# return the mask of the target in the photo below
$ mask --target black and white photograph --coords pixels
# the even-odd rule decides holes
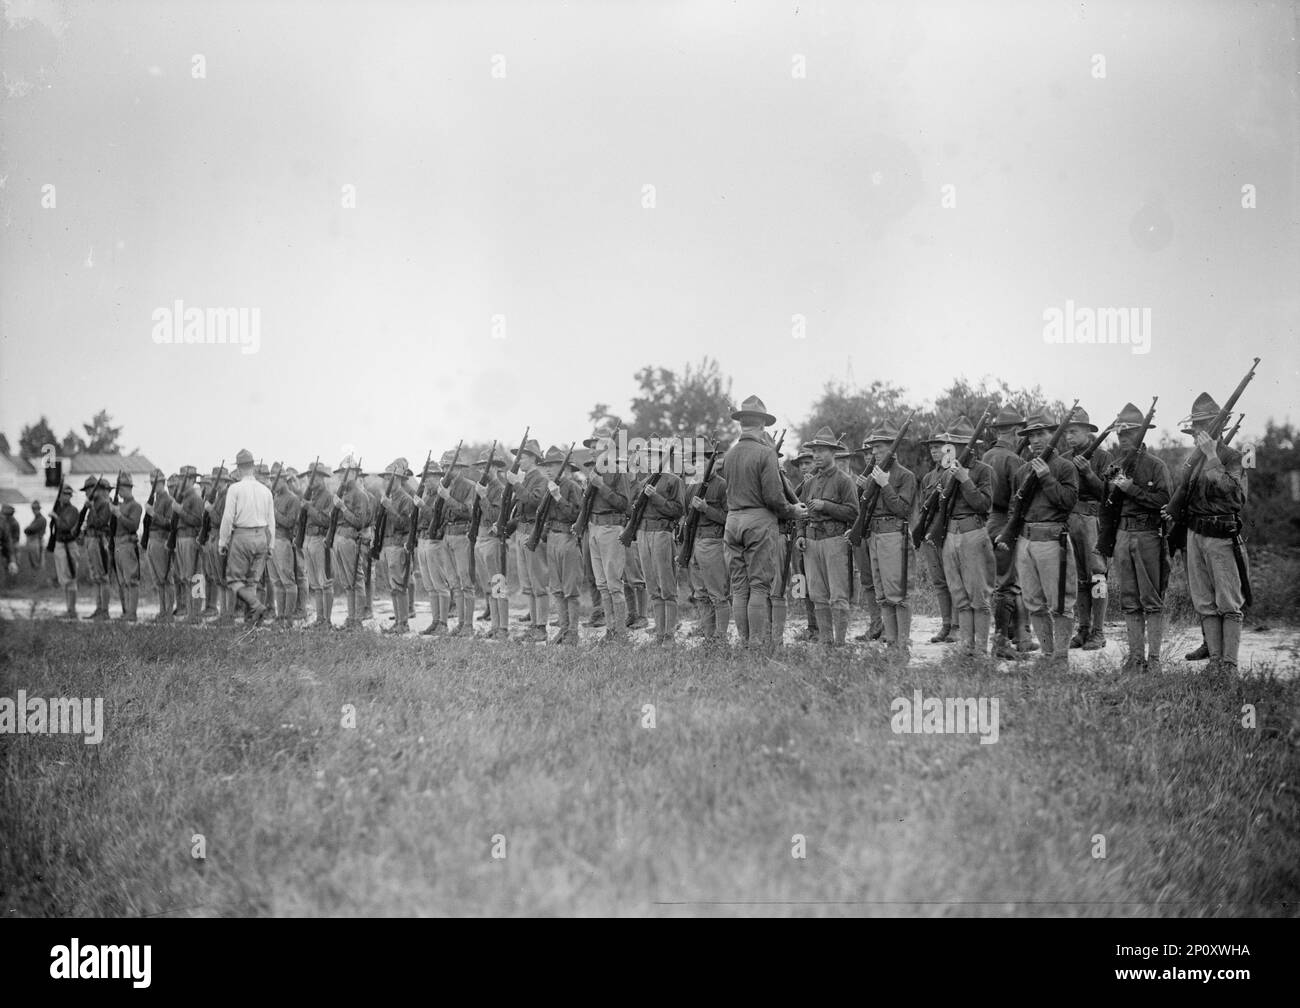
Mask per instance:
[[[1161,980],[1232,990],[1263,976],[1236,924],[1298,914],[1300,880],[1300,4],[1290,0],[428,0],[3,0],[0,60],[0,912],[66,922],[234,918],[1110,918],[1086,967],[1115,987]],[[149,958],[66,927],[22,968],[41,978],[149,987]],[[1172,918],[1219,919],[1185,940]]]

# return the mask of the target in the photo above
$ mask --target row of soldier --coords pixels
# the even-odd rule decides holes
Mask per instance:
[[[662,459],[617,459],[616,431],[598,430],[580,456],[527,439],[512,456],[494,451],[468,463],[455,451],[427,461],[418,478],[403,457],[370,476],[349,456],[332,470],[317,461],[304,470],[260,465],[246,449],[236,456],[236,479],[222,465],[205,474],[188,465],[170,477],[155,471],[147,502],[136,498],[130,475],[86,480],[87,506],[71,506],[71,487],[61,487],[48,540],[70,617],[76,618],[77,569],[84,557],[97,595],[93,619],[108,619],[110,580],[117,582],[124,620],[135,620],[142,572],[159,593],[160,621],[232,623],[241,607],[250,621],[331,629],[338,594],[346,605],[343,629],[356,629],[370,613],[370,574],[391,595],[394,617],[385,633],[409,633],[419,576],[433,616],[423,635],[474,636],[476,585],[486,588],[485,639],[511,639],[505,556],[511,552],[527,611],[520,640],[577,644],[581,585],[593,584],[593,626],[604,626],[601,643],[627,641],[629,630],[650,625],[653,643],[672,642],[678,634],[678,580],[687,576],[705,646],[728,642],[733,622],[740,646],[766,650],[783,642],[789,600],[803,601],[808,625],[799,638],[833,648],[846,645],[855,570],[871,625],[859,639],[880,640],[886,654],[906,662],[911,638],[909,571],[915,538],[939,600],[941,624],[931,643],[951,643],[969,656],[994,655],[1012,661],[1039,650],[1049,663],[1066,664],[1070,648],[1103,648],[1109,570],[1118,574],[1130,669],[1159,668],[1170,557],[1165,535],[1172,482],[1166,465],[1140,445],[1150,418],[1130,402],[1102,432],[1078,407],[1060,424],[1045,412],[1023,417],[1010,407],[980,419],[994,443],[977,459],[975,425],[962,416],[927,441],[935,465],[920,480],[893,455],[901,432],[886,423],[854,450],[825,427],[783,463],[767,428],[776,420],[753,396],[731,414],[742,426],[737,440],[689,485]],[[1203,393],[1182,425],[1203,457],[1187,501],[1189,588],[1205,634],[1200,656],[1235,669],[1248,573],[1240,546],[1241,458],[1211,430],[1223,411]],[[1105,499],[1123,497],[1112,544],[1099,548],[1099,516]],[[943,500],[940,535],[915,536],[923,500]],[[1036,488],[1013,542],[999,542],[1028,479]],[[689,558],[679,554],[683,525],[694,511]],[[1114,457],[1098,444],[1107,431],[1119,439]],[[547,632],[553,606],[557,633]]]

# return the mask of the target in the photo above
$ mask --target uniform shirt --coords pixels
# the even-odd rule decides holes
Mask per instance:
[[[370,523],[372,515],[372,505],[370,495],[354,482],[344,494],[339,495],[342,501],[342,505],[340,509],[340,522],[360,532],[366,528]]]
[[[1078,498],[1078,472],[1073,463],[1054,455],[1048,462],[1049,474],[1039,482],[1039,488],[1024,516],[1024,522],[1066,522]],[[1012,494],[1017,493],[1033,470],[1031,465],[1025,463],[1012,479]]]
[[[1242,509],[1245,502],[1241,453],[1221,443],[1216,446],[1222,466],[1210,471],[1202,464],[1199,474],[1190,484],[1186,507],[1187,515],[1208,516],[1237,515]]]
[[[47,520],[44,514],[36,513],[31,522],[24,530],[24,534],[30,538],[39,539],[43,538],[47,525]]]
[[[582,505],[584,489],[574,476],[564,476],[557,482],[561,496],[559,501],[552,499],[547,515],[548,521],[561,523],[566,530],[577,518]]]
[[[443,514],[445,523],[463,523],[469,520],[476,495],[474,488],[475,482],[463,475],[456,475],[448,489],[452,499],[444,501]]]
[[[318,484],[317,492],[306,503],[308,515],[308,531],[313,534],[324,535],[327,531],[330,524],[332,509],[331,493],[327,487]]]
[[[905,519],[910,518],[917,495],[918,480],[914,474],[896,459],[888,470],[889,482],[884,486],[878,488],[877,502],[873,518],[890,517]],[[877,486],[870,478],[869,469],[866,478],[870,481],[868,486]]]
[[[727,506],[727,482],[722,475],[712,475],[703,496],[706,505],[698,520],[697,528],[708,526],[725,527]],[[688,501],[698,496],[701,482],[690,484],[687,493]],[[694,513],[694,509],[688,506],[686,513],[687,517]]]
[[[161,530],[165,532],[170,530],[172,518],[176,508],[176,504],[172,496],[164,489],[160,489],[156,495],[153,507],[153,515],[150,521],[151,529],[151,542],[153,535]]]
[[[525,522],[535,522],[538,508],[543,497],[548,493],[547,488],[548,477],[540,464],[525,474],[523,483],[516,487],[516,492],[520,508],[520,521]]]
[[[657,499],[647,492],[643,519],[674,520],[683,515],[684,505],[684,484],[679,476],[666,471],[661,473],[654,489],[661,499]],[[649,490],[649,480],[646,485]]]
[[[177,517],[179,529],[187,529],[196,534],[201,526],[204,513],[204,498],[197,486],[190,486],[182,497]]]
[[[998,443],[984,454],[982,461],[991,468],[992,476],[992,501],[991,510],[1005,512],[1010,510],[1011,486],[1012,478],[1025,462],[1012,449]]]
[[[633,494],[628,474],[620,472],[601,474],[590,482],[595,488],[591,509],[591,515],[606,514],[628,514],[630,507],[630,503]]]
[[[404,483],[399,481],[394,484],[393,491],[389,497],[393,510],[382,508],[387,514],[385,521],[385,542],[394,541],[403,542],[411,530],[416,510],[413,496]]]
[[[1168,468],[1162,460],[1143,450],[1138,457],[1132,476],[1133,482],[1127,493],[1116,492],[1122,499],[1121,516],[1133,516],[1156,513],[1171,499],[1171,486]]]
[[[274,519],[278,536],[292,537],[296,535],[297,526],[303,505],[301,500],[283,482],[274,497]]]
[[[269,488],[250,474],[228,488],[220,526],[219,548],[224,549],[228,547],[233,529],[264,527],[268,531],[270,544],[274,545],[276,527],[274,502]]]
[[[489,479],[485,487],[486,499],[482,502],[480,521],[478,532],[480,536],[486,535],[499,518],[505,483],[494,474]]]
[[[114,531],[116,536],[128,536],[135,535],[139,529],[143,513],[143,506],[139,501],[132,499],[130,500],[120,500],[118,506],[119,514],[114,523]]]
[[[809,527],[824,527],[835,521],[848,527],[856,521],[858,510],[858,492],[856,486],[847,474],[832,465],[823,471],[814,470],[803,480],[798,495],[801,501],[810,505],[809,519],[801,524],[805,536]],[[821,499],[825,502],[822,512],[814,513],[811,509],[811,501]]]
[[[969,482],[956,484],[954,497],[954,487],[945,487],[950,496],[951,504],[950,520],[976,515],[987,516],[992,508],[993,470],[982,461],[975,460],[968,465]]]
[[[767,433],[758,429],[743,432],[728,450],[724,460],[724,466],[727,477],[727,511],[755,508],[765,508],[784,521],[796,517],[795,507],[788,502],[785,496],[774,445]]]
[[[79,509],[67,502],[61,506],[56,503],[53,512],[53,533],[57,542],[66,542],[75,540],[80,513]]]
[[[1078,497],[1077,503],[1092,502],[1100,503],[1106,498],[1106,490],[1103,474],[1111,461],[1111,455],[1104,449],[1099,448],[1091,457],[1084,469],[1080,470],[1076,463],[1075,468],[1079,478]],[[1075,465],[1073,460],[1077,453],[1072,449],[1059,453],[1061,457]]]
[[[105,496],[101,497],[97,496],[90,506],[86,521],[86,531],[90,533],[107,534],[112,518],[109,499]]]

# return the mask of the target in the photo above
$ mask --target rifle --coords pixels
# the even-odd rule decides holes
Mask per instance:
[[[1194,445],[1182,465],[1176,484],[1176,489],[1165,509],[1170,521],[1168,539],[1171,555],[1185,549],[1187,538],[1186,507],[1192,483],[1199,476],[1206,457]],[[1253,376],[1261,358],[1256,357],[1250,369],[1242,379],[1210,425],[1207,432],[1211,438],[1217,441],[1222,433],[1228,418]]]
[[[1233,427],[1223,438],[1223,443],[1230,446],[1233,440],[1239,431],[1244,418],[1244,413],[1238,415],[1238,419]]]
[[[932,542],[936,541],[929,535],[929,530],[945,497],[942,478],[937,478],[935,484],[928,492],[922,503],[917,523],[912,530],[912,538],[914,547],[919,549],[923,541],[929,538]],[[993,405],[991,401],[986,406],[971,440],[967,445],[958,462],[958,466],[967,467],[973,454],[974,448],[992,415]],[[946,520],[944,528],[946,538]],[[935,544],[941,547],[941,542]]]
[[[109,523],[108,538],[109,569],[111,573],[116,573],[115,544],[117,521],[116,516],[112,516]],[[120,502],[120,473],[116,480],[112,504],[116,507]]]
[[[502,571],[505,572],[505,540],[508,535],[505,530],[510,518],[513,507],[514,487],[507,479],[504,487],[501,505],[495,529],[501,540],[502,566]],[[509,472],[514,474],[518,474],[520,457],[527,443],[530,426],[525,432]]]
[[[327,532],[324,543],[324,565],[327,579],[332,579],[332,552],[342,508],[341,503],[332,508]],[[347,486],[348,475],[353,467],[349,466],[344,469],[338,490],[342,490]],[[361,472],[361,461],[358,457],[355,469]]]
[[[549,491],[543,495],[536,514],[534,528],[526,545],[530,551],[535,552],[540,544],[554,499]],[[574,446],[572,442],[562,464],[556,481],[558,486],[560,481],[565,479],[565,474],[570,462]]]
[[[1028,509],[1040,489],[1040,483],[1036,472],[1031,468],[1011,502],[1010,514],[1007,524],[995,543],[996,547],[1005,550],[1013,548],[1021,534]],[[1064,418],[1058,425],[1049,443],[1038,457],[1048,463],[1057,450],[1061,439],[1078,406],[1077,398]]]
[[[870,521],[873,516],[879,500],[881,487],[872,480],[867,489],[863,491],[859,498],[858,514],[853,526],[846,534],[852,546],[856,547],[861,544]],[[898,450],[914,419],[914,413],[903,424],[880,468],[887,473],[895,461]]]
[[[676,558],[677,566],[684,568],[689,567],[693,554],[697,531],[702,512],[688,505],[688,512],[684,525],[681,545]],[[713,473],[717,456],[716,451],[707,461],[700,484],[692,498],[704,499],[706,495]]]
[[[406,555],[407,574],[410,574],[410,560],[416,549],[419,527],[419,504],[423,499],[427,476],[431,463],[432,452],[430,448],[427,455],[415,496],[416,508],[412,513],[411,522],[404,545],[404,551]]]
[[[937,481],[935,489],[940,489],[940,500],[937,508],[938,514],[938,525],[921,538],[929,538],[941,557],[948,530],[948,525],[956,502],[957,488],[954,484],[955,476],[950,474],[946,482],[942,480]],[[957,461],[959,467],[968,468],[973,460],[975,447],[988,423],[994,418],[992,402],[990,403],[976,428],[974,435]],[[928,531],[923,529],[916,529],[913,534],[913,542],[917,542],[917,533]]]
[[[303,495],[301,508],[297,521],[294,538],[294,546],[296,550],[301,550],[304,544],[308,517],[307,510],[319,465],[319,456],[317,456],[310,473],[308,483]]]
[[[140,538],[140,547],[144,549],[148,548],[149,541],[152,523],[152,516],[146,514],[143,520],[143,526]],[[156,500],[156,494],[158,481],[151,479],[151,490],[148,498],[147,503],[150,508],[154,507]]]
[[[581,538],[588,528],[591,513],[597,493],[597,485],[594,478],[589,481],[584,493],[578,517],[571,529],[571,533],[577,538]],[[621,428],[616,428],[610,438],[615,438]]]
[[[1109,467],[1106,477],[1106,496],[1101,506],[1098,519],[1099,529],[1097,550],[1104,557],[1112,557],[1116,541],[1123,501],[1123,495],[1116,492],[1110,481],[1118,471],[1131,478],[1135,470],[1138,459],[1145,451],[1144,441],[1147,425],[1151,424],[1159,397],[1153,397],[1151,406],[1143,420],[1143,429],[1139,432],[1137,442],[1121,463]]]
[[[211,516],[206,506],[197,540],[198,547],[204,546],[209,538],[211,527]],[[224,458],[222,460],[217,473],[213,478],[212,486],[210,490],[210,499],[205,499],[205,504],[215,504],[217,494],[220,484],[220,475],[224,470]]]
[[[661,446],[659,453],[659,465],[657,471],[649,477],[647,481],[637,493],[633,502],[631,514],[620,536],[620,542],[625,548],[631,545],[635,540],[649,502],[649,497],[646,491],[647,487],[656,487],[664,472],[665,467],[671,459],[673,445],[670,444],[668,451],[663,451]]]
[[[61,478],[54,505],[51,511],[51,517],[49,523],[50,537],[46,547],[46,552],[55,553],[56,537],[56,531],[55,527],[57,516],[57,510],[58,502],[62,494],[62,490],[65,484]]]
[[[166,542],[166,555],[163,582],[167,582],[176,552],[179,526],[179,515],[188,477],[182,474],[178,485],[176,498],[173,503],[173,509]]]
[[[476,583],[476,548],[478,537],[478,528],[482,518],[482,499],[476,490],[471,511],[470,524],[468,535],[469,554],[468,561],[471,586]],[[491,447],[483,473],[476,485],[480,487],[486,487],[489,481],[494,458],[497,441],[494,440]]]
[[[787,503],[794,504],[799,503],[799,499],[780,460],[781,450],[788,428],[782,430],[775,442],[774,449],[777,456],[778,475],[781,481],[783,495]],[[794,549],[794,524],[789,522],[788,531],[781,536],[785,544],[782,557],[781,589],[783,594],[788,587],[790,566]]]
[[[382,553],[383,543],[386,531],[388,512],[381,504],[375,522],[371,546],[368,552],[370,561],[378,559]],[[387,500],[391,498],[395,482],[398,478],[398,473],[390,474],[383,499]]]
[[[445,501],[440,495],[433,505],[432,516],[429,525],[429,538],[434,541],[441,541],[445,534],[446,514]],[[450,488],[455,468],[458,462],[463,445],[463,438],[458,444],[453,459],[441,481],[441,485],[445,490]]]

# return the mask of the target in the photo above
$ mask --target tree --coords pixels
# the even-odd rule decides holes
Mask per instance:
[[[58,444],[58,440],[46,417],[42,415],[36,424],[25,426],[22,430],[19,437],[19,452],[22,457],[30,459],[40,457],[43,445],[53,443]]]
[[[82,425],[86,435],[84,452],[95,454],[105,453],[110,454],[118,453],[122,450],[118,440],[123,427],[113,427],[107,410],[102,409],[92,417],[91,423]]]
[[[680,374],[666,368],[644,367],[634,375],[641,393],[631,400],[631,417],[626,425],[631,435],[668,437],[672,436],[713,435],[724,436],[733,430],[734,424],[730,417],[733,408],[731,379],[722,374],[718,361],[706,356],[698,365],[686,364]],[[620,415],[611,413],[608,404],[597,403],[588,415],[595,424],[622,422]]]
[[[11,449],[7,436],[0,432],[0,454],[10,455]]]
[[[86,444],[82,439],[75,431],[70,429],[64,436],[60,443],[59,451],[62,456],[74,456],[86,452]]]
[[[905,397],[905,389],[876,379],[867,387],[853,388],[844,383],[828,382],[824,388],[821,396],[813,405],[811,414],[799,430],[787,436],[788,443],[797,444],[809,440],[822,426],[829,426],[837,436],[842,435],[848,448],[858,448],[870,430],[887,422],[894,425],[901,424],[912,410]]]

